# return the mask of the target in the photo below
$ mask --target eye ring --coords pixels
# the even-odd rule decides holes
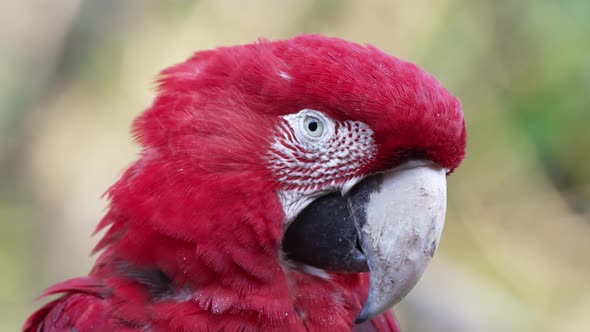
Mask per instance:
[[[308,135],[315,138],[321,137],[324,131],[324,125],[322,121],[322,120],[315,116],[309,115],[304,118],[303,125],[304,129],[307,134]]]

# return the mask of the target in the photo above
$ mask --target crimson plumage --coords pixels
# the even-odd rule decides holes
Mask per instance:
[[[466,132],[460,103],[434,78],[416,66],[388,55],[373,47],[316,35],[306,35],[283,41],[271,42],[262,40],[257,43],[199,52],[185,62],[164,70],[159,79],[158,94],[152,105],[134,122],[133,133],[143,148],[140,157],[109,190],[110,208],[97,229],[109,228],[95,249],[100,255],[88,277],[73,279],[49,288],[43,296],[64,293],[31,316],[24,327],[24,331],[94,331],[109,330],[134,331],[343,331],[352,329],[354,320],[368,296],[369,273],[308,273],[288,263],[281,249],[287,215],[284,204],[277,192],[286,190],[280,176],[269,164],[269,154],[282,118],[307,109],[320,111],[336,123],[351,121],[366,124],[370,129],[376,152],[344,177],[318,187],[322,176],[309,173],[309,188],[321,192],[333,190],[348,180],[391,169],[410,158],[427,158],[451,171],[458,167],[465,154]],[[390,312],[358,327],[380,331],[398,331]]]

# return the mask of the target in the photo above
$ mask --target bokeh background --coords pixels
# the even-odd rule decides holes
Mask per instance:
[[[57,281],[86,273],[94,260],[88,255],[97,238],[90,235],[108,203],[99,197],[135,157],[138,150],[128,134],[132,119],[148,106],[154,95],[154,78],[161,69],[185,59],[197,50],[255,41],[260,35],[275,40],[313,31],[378,46],[389,53],[416,62],[435,75],[463,101],[469,132],[468,156],[461,168],[449,180],[449,210],[444,238],[433,263],[413,293],[396,308],[404,331],[430,332],[531,331],[590,332],[590,0],[478,0],[364,0],[234,0],[169,1],[145,0],[31,0],[2,2],[0,8],[0,285],[0,331],[17,331],[28,313],[39,305],[32,301],[45,287]]]

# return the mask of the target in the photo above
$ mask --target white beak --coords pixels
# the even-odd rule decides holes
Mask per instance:
[[[382,174],[379,189],[372,192],[366,209],[366,221],[362,226],[360,232],[361,244],[367,258],[371,279],[368,299],[356,320],[359,323],[369,320],[401,301],[417,283],[431,259],[438,245],[444,224],[446,208],[446,170],[430,161],[411,161],[391,171]]]

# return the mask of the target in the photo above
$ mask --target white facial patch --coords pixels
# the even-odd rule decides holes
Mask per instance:
[[[297,113],[283,116],[276,133],[269,157],[269,167],[273,171],[282,187],[279,194],[286,216],[286,222],[290,222],[310,203],[317,197],[327,192],[342,190],[349,190],[352,185],[362,178],[361,170],[372,161],[377,152],[372,130],[364,123],[357,121],[335,121],[318,111],[305,109]]]

